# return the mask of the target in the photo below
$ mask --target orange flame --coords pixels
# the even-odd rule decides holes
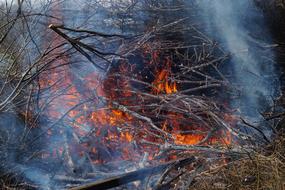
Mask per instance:
[[[195,145],[202,141],[204,137],[202,135],[190,134],[185,135],[177,134],[178,135],[174,135],[175,139],[175,143],[179,145]]]
[[[171,63],[169,59],[167,59],[166,65],[166,69],[162,69],[161,71],[157,73],[156,77],[152,84],[154,86],[153,90],[156,94],[163,93],[169,94],[176,93],[177,91],[177,85],[175,81],[171,81],[169,78],[171,74],[171,66],[170,68]]]

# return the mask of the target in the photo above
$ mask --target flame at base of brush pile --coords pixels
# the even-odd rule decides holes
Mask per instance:
[[[74,76],[71,70],[70,66],[66,65],[57,69],[51,73],[42,75],[41,82],[42,89],[52,86],[47,93],[52,94],[57,94],[61,91],[65,92],[52,101],[51,105],[47,110],[47,115],[53,120],[59,119],[66,113],[65,123],[65,127],[71,129],[52,129],[48,131],[51,137],[59,131],[69,131],[76,146],[69,146],[70,150],[81,156],[88,152],[93,163],[102,163],[115,160],[140,160],[143,154],[147,152],[149,160],[153,159],[159,152],[159,145],[164,144],[167,137],[163,133],[155,131],[151,126],[153,122],[163,132],[172,136],[171,142],[176,145],[209,145],[217,144],[227,146],[232,143],[232,136],[227,132],[220,131],[218,132],[214,131],[215,135],[208,137],[209,128],[204,127],[202,123],[198,124],[191,121],[185,114],[168,110],[160,114],[159,108],[154,108],[151,104],[157,103],[156,96],[162,97],[173,96],[179,93],[179,85],[175,80],[173,71],[172,71],[174,63],[170,58],[157,51],[149,52],[144,49],[142,53],[144,65],[142,69],[140,65],[121,62],[118,67],[111,70],[107,77],[102,77],[95,71],[90,73],[78,84],[74,84]],[[230,122],[235,123],[235,117],[226,117]],[[62,153],[65,147],[53,147]],[[64,64],[68,59],[57,61],[57,64]],[[157,113],[157,119],[151,121],[145,118],[152,118]],[[92,100],[84,103],[86,99]],[[139,84],[135,81],[141,81]]]

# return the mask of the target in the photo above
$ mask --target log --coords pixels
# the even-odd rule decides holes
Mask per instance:
[[[196,160],[194,156],[191,157],[182,159],[162,164],[156,166],[152,166],[147,168],[140,169],[136,171],[130,172],[116,176],[106,179],[100,180],[80,186],[69,189],[70,190],[105,190],[123,185],[134,181],[141,180],[142,180],[151,175],[158,174],[160,173],[171,165],[177,168],[178,167],[182,167],[194,162]]]

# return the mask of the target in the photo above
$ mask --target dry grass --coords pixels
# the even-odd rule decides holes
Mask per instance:
[[[201,190],[218,190],[222,189],[239,190],[285,190],[285,134],[281,134],[270,146],[260,152],[253,153],[249,156],[239,160],[215,168],[207,171],[197,176],[196,181],[190,189]]]

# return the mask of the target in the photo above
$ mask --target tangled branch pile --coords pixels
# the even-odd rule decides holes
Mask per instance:
[[[177,167],[177,163],[167,168],[164,172],[151,177],[142,183],[131,185],[138,188],[175,189],[282,189],[284,185],[284,155],[285,138],[276,126],[284,114],[276,112],[275,106],[265,114],[276,138],[272,143],[267,134],[241,116],[229,106],[231,93],[236,90],[229,80],[230,74],[226,66],[231,57],[216,41],[207,36],[197,23],[183,16],[189,12],[183,6],[183,1],[143,1],[129,1],[125,4],[116,3],[103,5],[96,1],[89,2],[88,6],[95,10],[110,9],[109,14],[116,14],[116,19],[112,20],[112,24],[121,30],[122,34],[99,32],[93,29],[78,28],[50,22],[49,28],[45,27],[45,34],[57,35],[50,42],[43,36],[31,32],[31,26],[44,21],[38,17],[47,17],[53,21],[60,19],[48,15],[48,8],[54,4],[47,4],[45,14],[34,13],[22,0],[16,7],[1,7],[4,11],[11,10],[8,14],[0,15],[8,20],[1,24],[0,54],[2,68],[0,86],[0,115],[1,171],[5,171],[1,176],[3,189],[24,188],[36,189],[43,186],[49,187],[56,184],[61,188],[73,187],[117,173],[112,171],[111,165],[122,165],[120,173],[130,170],[126,160],[132,163],[131,170],[168,161],[195,157],[195,161],[185,166]],[[90,63],[105,74],[99,81],[98,75],[81,76],[73,80],[74,70]],[[66,105],[56,105],[62,100],[66,101]],[[7,122],[12,120],[14,124],[9,127]],[[56,114],[50,111],[54,108],[58,109]],[[148,17],[140,16],[147,11]],[[60,139],[57,144],[58,137],[53,134],[60,134]],[[44,39],[45,44],[37,43]],[[59,113],[59,117],[50,117]],[[38,174],[40,179],[34,179]],[[51,169],[51,165],[57,166]]]

